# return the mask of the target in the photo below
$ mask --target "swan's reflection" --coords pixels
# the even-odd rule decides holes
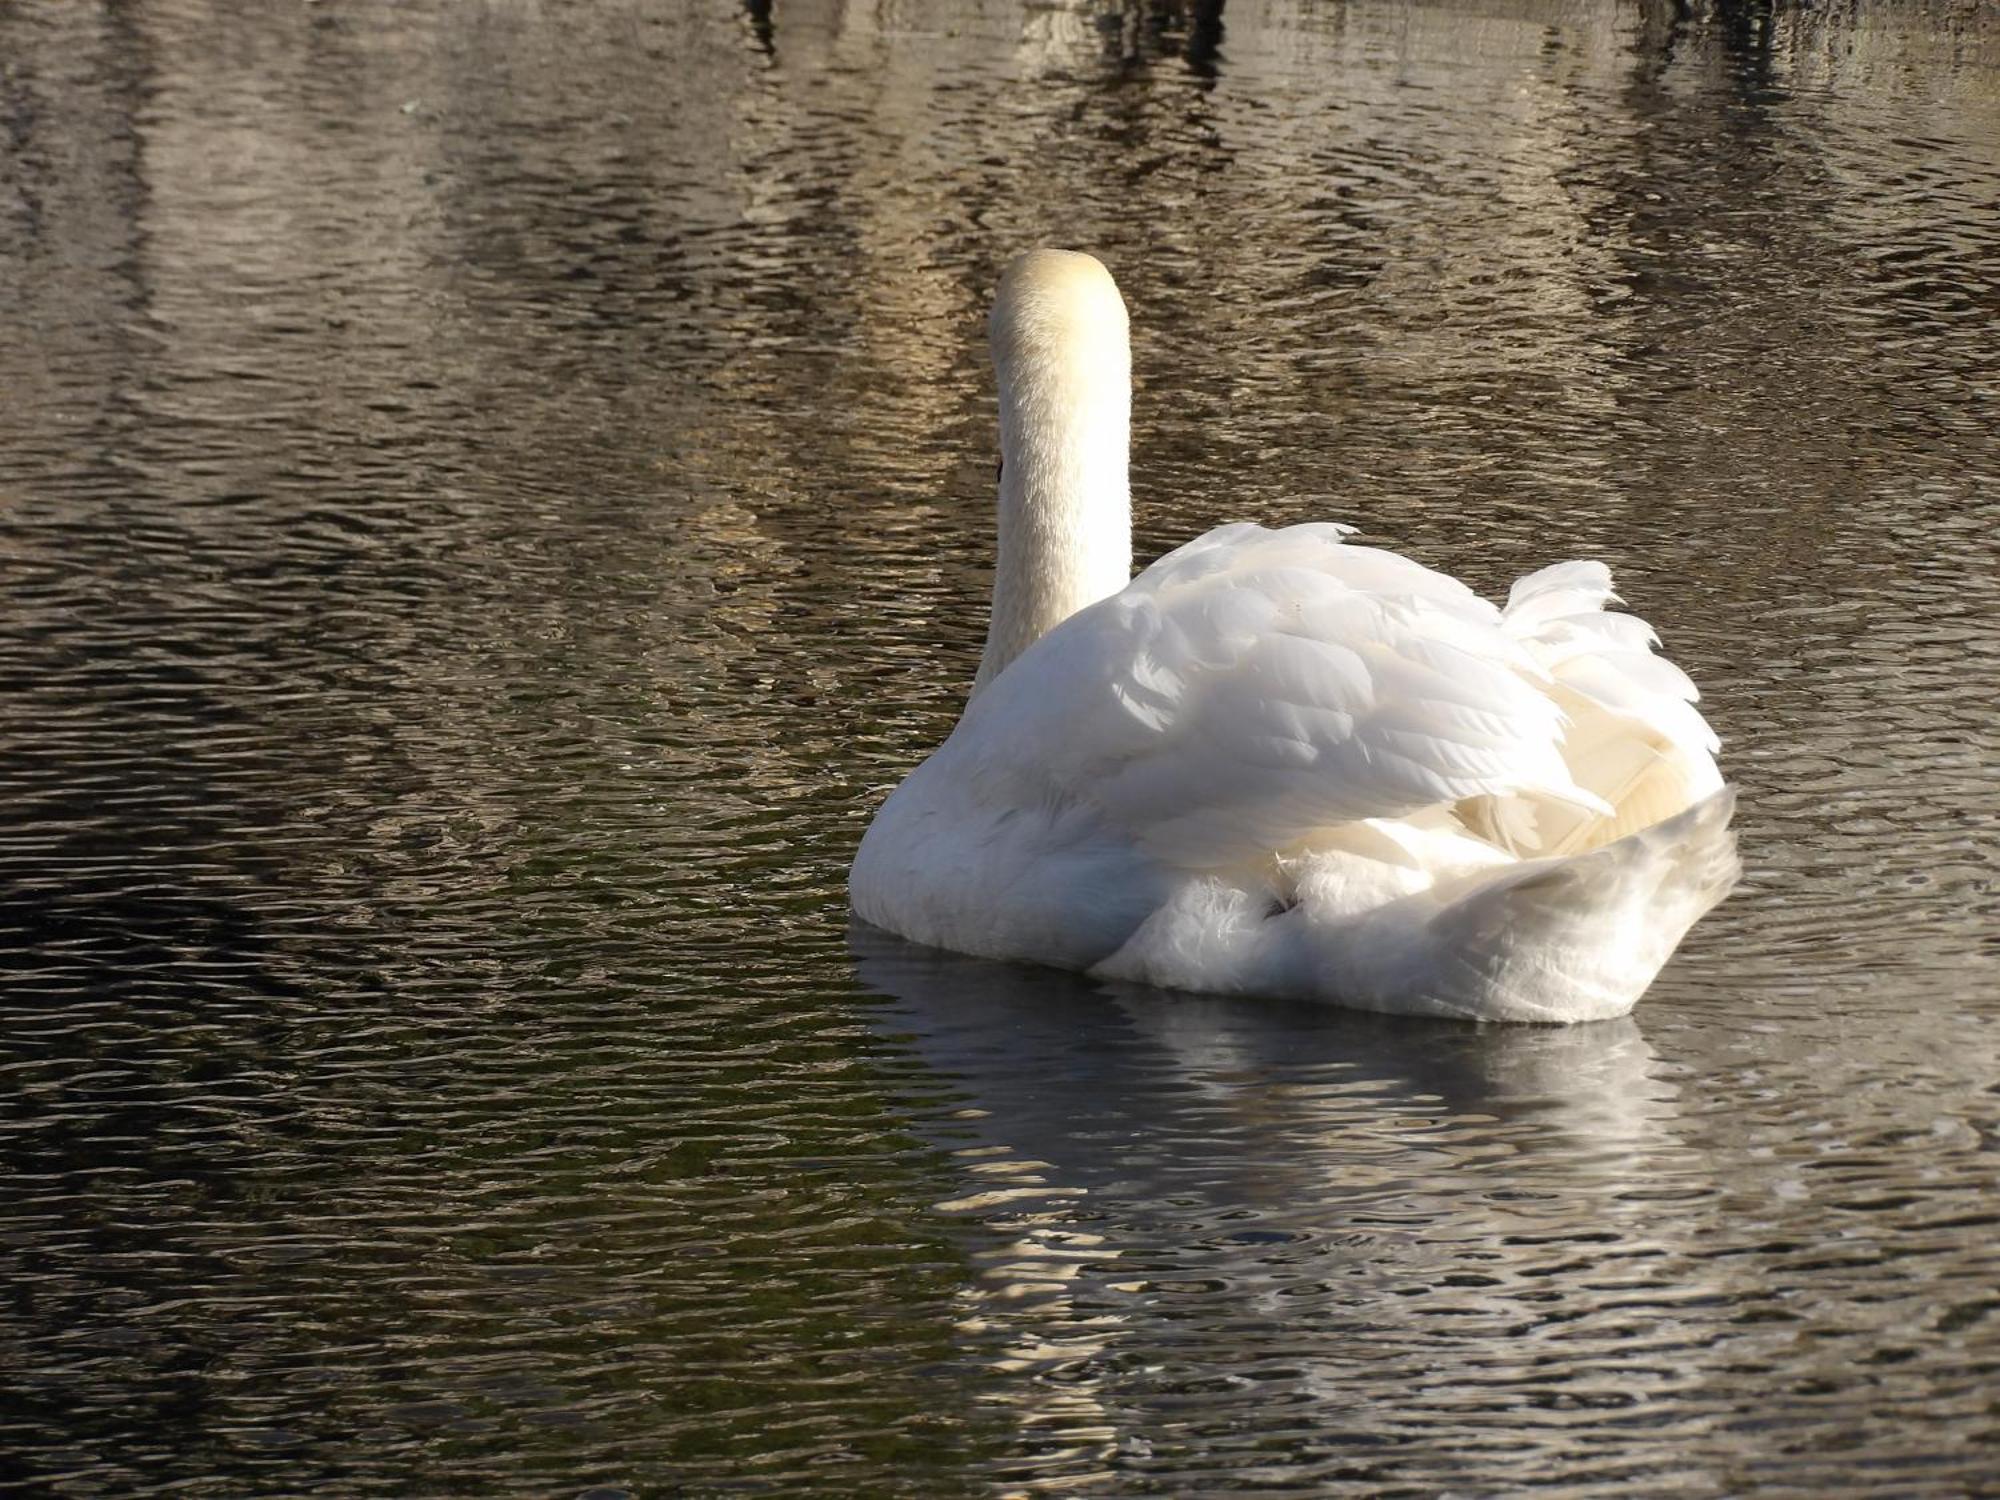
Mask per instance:
[[[935,1136],[957,1156],[963,1179],[939,1207],[977,1227],[965,1323],[1011,1376],[1008,1399],[1034,1438],[1037,1472],[1089,1473],[1151,1424],[1161,1370],[1184,1362],[1189,1380],[1232,1377],[1280,1347],[1289,1400],[1331,1401],[1358,1337],[1388,1353],[1423,1345],[1423,1370],[1436,1374],[1439,1332],[1518,1327],[1527,1301],[1549,1297],[1548,1273],[1581,1244],[1600,1254],[1655,1256],[1661,1234],[1683,1234],[1657,1200],[1696,1167],[1673,1133],[1677,1095],[1633,1019],[1567,1028],[1494,1028],[1105,986],[1083,977],[923,950],[857,924],[850,936],[862,983],[888,1000],[879,1021],[954,1089],[954,1105],[933,1113]],[[1148,1371],[1123,1398],[1115,1369],[1129,1360]],[[1337,1397],[1352,1422],[1355,1391]]]
[[[1080,1186],[1158,1175],[1162,1185],[1190,1170],[1224,1195],[1268,1189],[1350,1189],[1353,1176],[1321,1177],[1335,1141],[1394,1140],[1466,1156],[1481,1135],[1504,1141],[1508,1155],[1561,1157],[1561,1172],[1622,1176],[1633,1154],[1670,1143],[1677,1088],[1657,1077],[1655,1056],[1633,1018],[1573,1027],[1487,1027],[1345,1011],[1311,1004],[1170,993],[919,948],[856,922],[850,937],[862,983],[894,1003],[883,1015],[936,1072],[961,1082],[990,1120],[981,1130],[1049,1158]],[[1310,1155],[1255,1162],[1236,1151],[1253,1139],[1310,1146]]]

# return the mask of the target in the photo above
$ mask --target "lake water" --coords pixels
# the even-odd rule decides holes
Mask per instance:
[[[1247,3],[227,3],[0,5],[0,1291],[0,1477],[33,1494],[1248,1494],[1970,1494],[2000,1473],[2000,567],[2000,21],[1972,6]],[[981,642],[995,441],[981,318],[1000,265],[1038,240],[1093,248],[1119,275],[1135,319],[1135,500],[1146,558],[1221,519],[1338,518],[1488,590],[1553,558],[1601,556],[1703,687],[1742,798],[1743,888],[1700,926],[1631,1020],[1567,1030],[1487,1029],[1139,992],[920,952],[847,928],[844,867],[873,806],[951,723]]]

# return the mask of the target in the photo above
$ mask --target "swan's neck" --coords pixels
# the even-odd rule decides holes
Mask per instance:
[[[1000,418],[1002,463],[998,503],[998,545],[989,633],[973,692],[977,692],[1042,635],[1079,610],[1124,588],[1130,580],[1131,552],[1128,465],[1130,389],[1129,360],[1121,338],[1116,347],[1066,360],[1001,371]]]

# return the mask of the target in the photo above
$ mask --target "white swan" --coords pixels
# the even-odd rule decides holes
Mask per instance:
[[[1603,609],[1614,596],[1602,563],[1562,562],[1521,579],[1498,609],[1451,578],[1387,551],[1346,543],[1344,525],[1220,526],[1131,577],[1127,466],[1130,378],[1126,309],[1109,273],[1090,255],[1039,249],[1016,260],[1003,276],[989,326],[1000,396],[999,543],[989,635],[971,699],[952,736],[892,794],[866,833],[851,870],[851,903],[861,919],[923,944],[1176,988],[1303,997],[1376,1010],[1511,1021],[1574,1022],[1626,1014],[1693,922],[1726,894],[1738,874],[1726,789],[1688,678],[1650,650],[1658,638],[1641,619]]]

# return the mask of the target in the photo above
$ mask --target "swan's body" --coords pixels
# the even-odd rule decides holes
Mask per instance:
[[[993,316],[1003,455],[993,620],[974,695],[952,736],[892,794],[865,836],[851,875],[852,903],[861,918],[923,944],[1179,988],[1314,998],[1378,1010],[1522,1021],[1579,1021],[1627,1013],[1687,929],[1736,879],[1730,803],[1687,677],[1651,651],[1654,633],[1634,616],[1609,612],[1610,575],[1598,562],[1562,563],[1519,581],[1501,610],[1450,578],[1392,553],[1344,542],[1345,527],[1228,525],[1205,534],[1130,579],[1126,462],[1129,374],[1124,307],[1108,274],[1091,257],[1039,250],[1009,268]]]

